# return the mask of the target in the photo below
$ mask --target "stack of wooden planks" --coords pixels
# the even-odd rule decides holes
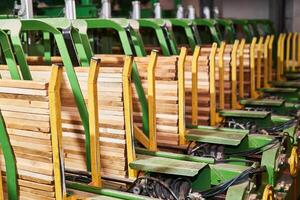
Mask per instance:
[[[38,200],[42,199],[49,200],[55,199],[55,195],[52,152],[51,135],[49,109],[48,84],[44,82],[5,80],[0,80],[0,107],[5,123],[15,157],[17,170],[19,193],[19,199],[30,200]],[[6,191],[6,178],[5,174],[6,170],[4,157],[1,151],[1,170],[4,175],[4,187]]]
[[[101,65],[98,78],[98,94],[100,143],[101,171],[102,175],[117,178],[123,178],[127,176],[127,167],[126,144],[124,114],[123,89],[122,78],[124,60],[124,56],[120,55],[101,55]],[[63,144],[64,152],[64,157],[66,169],[82,171],[86,171],[85,140],[84,130],[70,85],[66,72],[64,70],[61,90],[62,112]],[[88,75],[89,71],[89,67],[74,67],[83,94],[86,102],[87,102]],[[34,80],[48,80],[50,76],[51,66],[44,66],[37,65],[29,67]],[[0,66],[0,72],[3,78],[9,78],[6,66]]]
[[[156,89],[156,108],[157,136],[157,140],[159,145],[171,145],[178,146],[178,74],[177,76],[178,69],[178,65],[177,56],[165,57],[159,56],[157,62],[155,69]],[[136,57],[135,59],[145,94],[147,95],[147,90],[148,86],[147,79],[147,69],[149,61],[149,57]],[[133,84],[133,101],[134,119],[134,123],[140,128],[142,128],[141,119],[142,119],[141,106],[139,102],[138,98],[134,84]]]
[[[200,55],[198,59],[198,78],[197,82],[198,86],[198,117],[197,124],[202,125],[208,125],[209,123],[209,67],[209,59],[210,47],[203,47],[200,51]],[[192,60],[192,56],[186,56],[185,69],[185,104],[186,116],[185,116],[187,125],[188,124],[192,124]]]

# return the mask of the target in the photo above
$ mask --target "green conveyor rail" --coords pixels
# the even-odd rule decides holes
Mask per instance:
[[[252,39],[253,35],[252,37],[248,24],[248,20],[242,19],[231,19],[233,23],[234,27],[238,25],[242,27],[243,34],[245,34],[245,38],[247,43],[250,43]],[[235,30],[235,33],[238,34],[237,30]],[[237,36],[236,34],[236,38],[238,39]]]
[[[12,79],[18,80],[22,79],[21,78],[15,59],[12,49],[10,44],[9,39],[7,35],[4,31],[0,30],[0,40],[1,48],[3,52],[6,63],[8,65],[8,69],[10,73]]]
[[[85,52],[85,54],[83,54],[79,53],[79,58],[81,61],[85,59],[88,61],[90,61],[93,55],[91,46],[89,40],[88,36],[87,35],[87,24],[85,20],[74,20],[72,21],[72,25],[76,30],[77,28],[78,33],[80,37],[81,44]],[[77,43],[76,40],[75,43]],[[77,45],[76,48],[78,48]],[[85,56],[87,57],[84,57]]]
[[[174,30],[176,27],[180,27],[184,30],[184,34],[187,41],[191,49],[194,50],[196,46],[196,45],[200,44],[200,40],[198,30],[193,21],[188,19],[179,19],[171,18],[173,19],[169,19],[172,24],[174,34],[177,38],[183,37],[183,35],[181,35],[181,32],[177,33]],[[177,42],[178,44],[178,41]]]
[[[7,179],[6,181],[7,185],[7,189],[8,199],[11,200],[18,200],[18,192],[17,173],[17,169],[15,156],[13,152],[13,151],[6,128],[4,120],[1,111],[0,113],[0,134],[1,140],[0,138],[1,149],[4,156],[6,171],[6,175]]]
[[[6,20],[1,20],[0,27],[1,30],[8,31],[8,33],[11,39],[11,41],[16,59],[18,62],[22,76],[24,80],[32,80],[31,74],[26,61],[25,54],[23,50],[19,34],[20,34],[21,28],[21,23],[19,19],[4,19]]]
[[[215,27],[215,25],[218,23],[214,20],[210,19],[195,19],[194,22],[196,25],[197,26],[201,26],[208,27],[209,31],[209,33],[213,41],[207,41],[210,42],[216,42],[219,46],[221,42],[221,41],[220,37]],[[200,39],[203,44],[204,40],[206,40],[209,38],[201,38],[201,33],[200,35]],[[199,33],[201,32],[198,29]]]
[[[218,26],[217,32],[218,31],[224,31],[224,33],[220,33],[222,36],[222,40],[227,42],[228,43],[232,44],[234,43],[234,39],[235,33],[232,21],[228,19],[216,19],[216,26]],[[223,27],[223,29],[220,29],[220,27]],[[222,35],[223,34],[225,35]]]
[[[171,23],[169,20],[161,19],[140,19],[138,20],[140,27],[146,28],[150,28],[154,30],[162,51],[162,54],[166,56],[174,55],[178,55],[179,54],[178,51],[177,46],[172,30],[170,29],[171,25]]]
[[[91,168],[90,157],[90,143],[89,124],[88,113],[86,105],[84,99],[73,65],[65,42],[60,30],[59,30],[53,26],[59,19],[31,19],[29,20],[21,20],[22,26],[21,31],[38,31],[47,32],[53,34],[55,40],[62,58],[63,63],[65,67],[66,71],[72,90],[82,123],[84,128],[85,136],[85,143],[86,161],[88,172]],[[65,24],[60,24],[60,26],[68,26],[68,22],[64,22]],[[60,21],[58,22],[62,22],[64,21]]]

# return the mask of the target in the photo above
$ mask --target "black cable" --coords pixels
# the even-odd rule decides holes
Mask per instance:
[[[262,150],[262,153],[263,152],[266,150],[263,150],[262,149],[267,146],[275,143],[275,144],[279,143],[277,139],[275,138],[270,141],[270,142],[263,145],[259,147],[252,149],[244,151],[236,152],[226,153],[231,156],[233,155],[238,156],[236,155],[240,156],[244,156],[247,155],[256,154]],[[273,146],[272,147],[273,149]]]
[[[296,119],[291,119],[287,121],[276,126],[270,127],[272,128],[265,128],[262,130],[266,130],[268,132],[280,132],[284,130],[285,129],[290,128],[293,124],[294,126],[295,120]]]
[[[151,181],[159,183],[163,188],[167,190],[174,199],[175,200],[179,200],[178,198],[173,191],[169,186],[159,179],[152,177],[145,176],[137,178],[127,191],[131,191],[136,184],[138,182],[144,179],[146,182],[146,186],[145,188],[149,196],[153,198],[152,194],[151,196],[148,186],[149,187],[148,181],[150,180]]]
[[[212,188],[203,192],[201,192],[202,197],[206,198],[210,198],[218,194],[225,192],[230,186],[241,183],[242,182],[251,175],[263,172],[267,169],[265,167],[257,168],[257,169],[250,167],[252,168],[250,168],[246,170],[236,177],[219,185],[215,186]]]

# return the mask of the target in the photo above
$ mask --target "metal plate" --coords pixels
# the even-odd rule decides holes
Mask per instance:
[[[192,141],[203,142],[208,143],[219,144],[235,146],[239,145],[244,138],[246,137],[247,133],[228,132],[228,131],[209,130],[205,131],[196,129],[189,129],[188,131],[187,129],[186,136],[187,140]]]
[[[223,110],[219,112],[220,115],[224,117],[235,117],[252,118],[256,118],[263,119],[268,117],[269,115],[270,117],[270,112],[261,112],[253,111],[237,110]]]
[[[296,92],[299,90],[296,88],[262,88],[258,89],[260,92],[273,93],[289,93]]]
[[[172,159],[157,157],[151,157],[149,158],[137,160],[134,161],[129,164],[132,169],[135,169],[140,171],[151,172],[161,173],[168,174],[185,176],[192,177],[196,176],[199,172],[202,169],[208,165],[204,163],[198,163],[194,162],[184,161]]]
[[[273,82],[272,85],[274,85],[276,87],[287,87],[296,88],[300,88],[300,82],[298,81],[275,81],[277,82]]]
[[[245,105],[263,106],[274,106],[278,107],[283,105],[285,101],[284,100],[280,100],[264,99],[256,99],[258,100],[252,99],[245,99],[240,101],[240,104]]]

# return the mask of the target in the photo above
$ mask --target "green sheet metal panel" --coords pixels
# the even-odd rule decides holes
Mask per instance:
[[[219,112],[221,116],[228,117],[236,117],[251,118],[255,118],[264,119],[271,115],[270,112],[261,112],[253,111],[237,110],[223,110]]]
[[[259,89],[258,90],[265,93],[267,92],[268,93],[293,93],[298,91],[298,89],[296,88],[261,88]]]
[[[300,88],[300,82],[298,81],[274,81],[276,82],[272,82],[272,85],[275,87],[281,87],[296,88]]]
[[[168,174],[185,176],[192,177],[196,176],[199,172],[202,169],[208,165],[204,163],[200,163],[185,161],[172,159],[157,157],[149,157],[151,158],[136,160],[134,161],[129,164],[131,168],[141,171],[160,173]]]
[[[243,99],[245,100],[241,100],[240,103],[242,105],[248,105],[265,106],[274,106],[278,107],[283,105],[285,101],[283,100],[264,99]]]
[[[247,134],[245,133],[242,134],[238,133],[221,131],[214,130],[216,131],[211,130],[203,131],[204,130],[192,129],[188,129],[186,132],[186,137],[188,141],[193,141],[211,143],[216,144],[231,145],[236,146],[240,144],[242,140],[246,137]]]

